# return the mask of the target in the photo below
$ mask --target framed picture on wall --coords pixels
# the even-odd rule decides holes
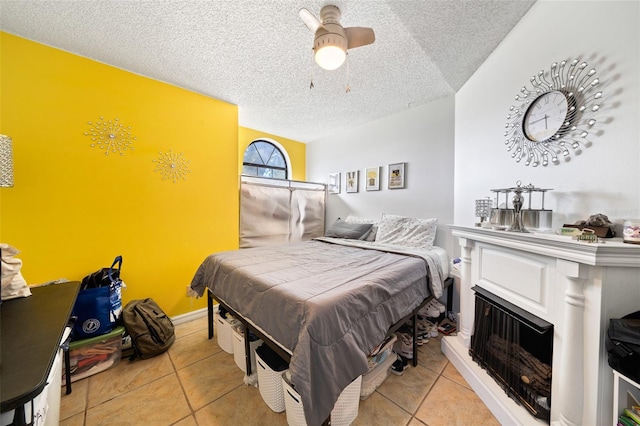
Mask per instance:
[[[388,169],[388,189],[400,189],[405,188],[405,163],[397,163],[393,164],[389,164]]]
[[[380,184],[379,180],[380,176],[380,167],[365,168],[365,187],[367,191],[376,191],[380,190]]]
[[[349,193],[356,193],[358,192],[359,182],[359,173],[356,169],[356,171],[352,171],[346,172],[346,192]]]
[[[328,175],[328,192],[331,194],[339,194],[341,190],[340,183],[340,173],[333,173]]]

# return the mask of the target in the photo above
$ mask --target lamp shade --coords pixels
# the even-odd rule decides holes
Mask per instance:
[[[481,222],[482,222],[491,215],[492,201],[490,198],[488,198],[475,200],[475,216],[481,218]]]
[[[14,183],[13,178],[13,162],[12,139],[5,135],[0,135],[0,187],[13,187]]]

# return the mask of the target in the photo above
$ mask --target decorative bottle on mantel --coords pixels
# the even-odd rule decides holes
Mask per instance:
[[[511,226],[506,230],[516,232],[528,233],[529,231],[524,227],[523,223],[522,212],[522,208],[524,200],[524,197],[522,196],[523,188],[520,181],[516,182],[516,187],[512,189],[515,194],[513,198],[514,215],[513,220]]]

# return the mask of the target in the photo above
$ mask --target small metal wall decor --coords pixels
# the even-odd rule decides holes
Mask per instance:
[[[176,183],[180,180],[186,180],[186,175],[191,172],[189,168],[190,161],[184,158],[183,153],[174,153],[171,149],[165,153],[160,152],[157,159],[151,160],[157,165],[153,172],[159,172],[162,177],[162,180],[167,180]]]
[[[12,141],[11,137],[4,135],[0,135],[0,187],[14,187],[13,159]]]
[[[596,74],[595,68],[588,68],[588,63],[575,59],[569,61],[565,60],[551,64],[549,71],[541,70],[529,79],[530,87],[523,86],[515,97],[516,104],[510,107],[504,134],[507,149],[515,160],[534,167],[560,163],[559,157],[569,158],[571,154],[579,154],[582,148],[588,146],[591,128],[596,124],[595,114],[600,110],[603,93],[598,88],[600,81]]]
[[[91,126],[88,132],[83,132],[85,136],[91,137],[92,142],[91,147],[98,147],[105,150],[103,154],[108,155],[110,153],[117,153],[122,157],[126,150],[134,150],[133,142],[137,139],[131,132],[131,126],[126,126],[120,123],[118,118],[111,120],[106,120],[101,115],[98,121],[93,122],[91,121],[86,122]]]

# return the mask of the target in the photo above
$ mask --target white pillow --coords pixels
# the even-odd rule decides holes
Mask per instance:
[[[22,264],[22,260],[14,257],[20,251],[15,248],[7,244],[1,243],[0,248],[2,253],[0,281],[1,281],[1,300],[7,300],[22,297],[26,297],[31,295],[30,289],[23,277],[20,271]]]
[[[378,220],[374,219],[366,218],[364,217],[354,216],[350,214],[344,221],[348,223],[369,224],[373,225],[371,229],[364,239],[364,241],[375,241],[378,230]]]
[[[383,214],[378,227],[378,234],[376,238],[376,242],[414,248],[427,248],[433,246],[437,228],[437,218],[422,219],[393,215]]]

